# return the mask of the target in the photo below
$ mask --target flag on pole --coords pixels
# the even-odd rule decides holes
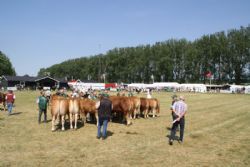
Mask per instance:
[[[207,71],[205,74],[206,77],[211,78],[212,74],[211,71]]]

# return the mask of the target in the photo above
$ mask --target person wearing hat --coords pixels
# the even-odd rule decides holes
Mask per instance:
[[[179,99],[179,101],[175,102],[173,106],[174,118],[173,124],[171,129],[171,133],[169,139],[169,144],[172,145],[175,137],[175,135],[178,125],[180,125],[180,132],[179,143],[182,143],[183,141],[184,132],[185,120],[185,115],[187,111],[187,103],[186,105],[184,96],[180,96]]]
[[[104,93],[100,95],[100,101],[96,103],[96,107],[98,110],[98,118],[97,135],[97,139],[100,139],[101,137],[101,128],[103,127],[102,135],[102,139],[105,140],[107,136],[107,129],[108,123],[111,117],[112,105],[112,103],[110,99],[109,100],[109,95],[106,93]]]

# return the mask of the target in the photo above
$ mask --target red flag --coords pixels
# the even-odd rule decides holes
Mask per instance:
[[[213,75],[212,74],[209,70],[208,72],[206,72],[205,76],[209,78]]]

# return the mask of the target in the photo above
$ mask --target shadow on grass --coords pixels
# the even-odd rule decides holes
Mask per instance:
[[[66,129],[63,131],[61,130],[62,126],[60,121],[60,123],[56,123],[55,127],[57,128],[52,132],[64,132],[69,130],[69,131],[73,130],[71,131],[76,130],[82,128],[84,126],[83,122],[78,120],[77,125],[77,129],[70,129],[70,122],[67,118],[67,120],[65,120],[64,128]],[[53,120],[48,120],[47,123],[52,121]],[[75,125],[73,121],[72,125],[74,126]]]
[[[52,121],[50,118],[49,121],[48,119],[46,123],[48,123]]]
[[[171,127],[166,127],[167,130],[171,131]]]
[[[114,133],[108,130],[107,131],[107,137],[113,136]]]
[[[127,131],[126,134],[133,135],[138,135],[138,133],[136,132],[131,132]]]
[[[172,139],[178,141],[179,139],[179,137],[178,136],[174,136],[174,139]],[[170,139],[170,135],[166,135],[167,138]]]
[[[166,127],[167,130],[171,131],[171,127],[167,126],[169,127]],[[179,126],[176,130],[177,131],[175,132],[180,131]]]
[[[18,115],[22,113],[23,112],[15,112],[13,113],[9,114],[11,115]]]

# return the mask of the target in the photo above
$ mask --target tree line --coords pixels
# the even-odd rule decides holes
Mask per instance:
[[[5,54],[0,51],[0,76],[5,75],[14,75],[15,77],[16,73],[14,67],[13,68],[12,64],[9,59]]]
[[[43,68],[38,72],[38,76],[50,75],[50,76],[70,79],[91,80],[102,82],[135,83],[169,82],[190,83],[206,83],[210,79],[216,84],[227,83],[237,83],[235,84],[245,83],[250,81],[250,24],[249,26],[231,30],[218,32],[213,34],[205,35],[200,38],[193,41],[189,41],[185,39],[172,39],[162,42],[158,42],[152,45],[142,45],[134,47],[116,48],[110,50],[105,54],[101,54],[89,57],[85,57],[68,60],[59,64],[54,65],[48,68]],[[209,79],[207,74],[212,74]]]

